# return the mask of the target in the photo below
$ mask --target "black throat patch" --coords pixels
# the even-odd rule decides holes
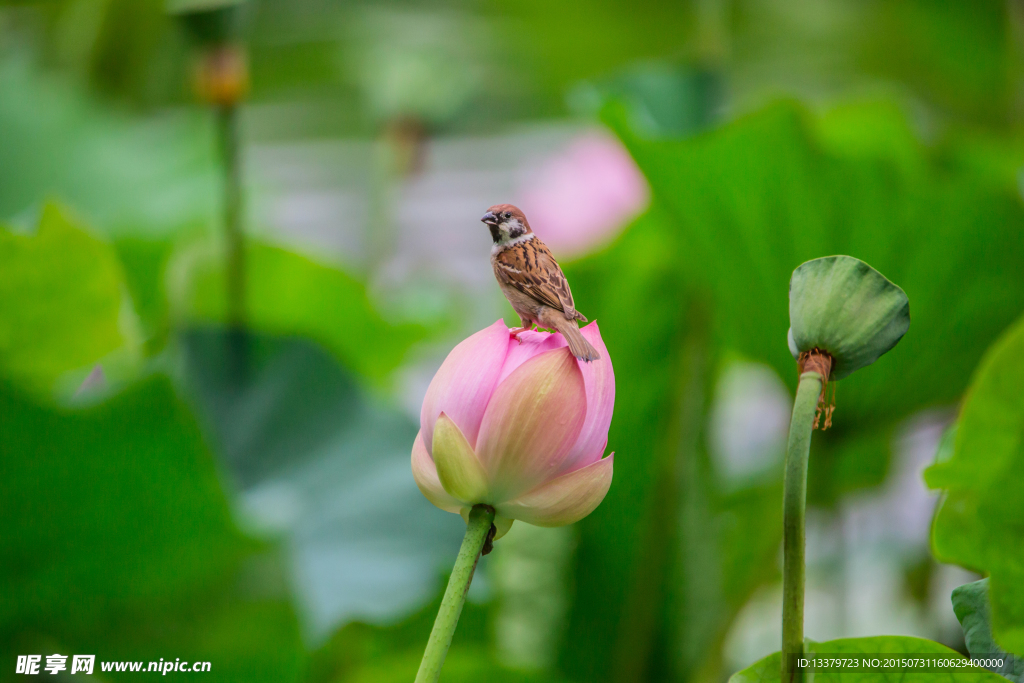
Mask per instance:
[[[501,234],[499,229],[497,225],[493,224],[488,224],[489,229],[494,243],[499,243],[501,239]]]

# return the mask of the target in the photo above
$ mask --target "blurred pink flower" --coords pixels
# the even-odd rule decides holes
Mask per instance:
[[[466,516],[474,504],[489,504],[496,509],[497,538],[506,532],[515,518],[539,526],[558,526],[573,523],[591,513],[604,498],[611,483],[613,455],[603,458],[614,404],[614,378],[612,365],[595,321],[581,331],[601,354],[600,360],[585,364],[574,359],[560,333],[521,332],[521,344],[512,337],[501,319],[463,341],[453,349],[429,385],[421,411],[421,428],[412,448],[412,470],[418,486],[428,500],[441,509]]]
[[[610,136],[592,132],[577,138],[564,150],[548,160],[539,171],[530,175],[527,183],[521,190],[521,206],[530,218],[532,228],[557,254],[578,254],[612,237],[631,220],[644,211],[649,203],[650,194],[647,182],[631,157],[618,140]]]

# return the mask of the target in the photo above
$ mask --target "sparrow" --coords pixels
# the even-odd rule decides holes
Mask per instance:
[[[493,242],[491,261],[495,276],[503,293],[521,319],[522,327],[510,331],[514,337],[536,325],[542,328],[555,330],[564,336],[570,350],[577,359],[589,362],[600,358],[598,352],[583,336],[578,327],[578,321],[586,323],[588,319],[576,310],[568,282],[548,247],[534,234],[523,212],[509,203],[491,206],[481,219],[489,228]]]

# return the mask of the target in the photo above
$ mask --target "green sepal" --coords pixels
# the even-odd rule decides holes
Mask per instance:
[[[790,329],[788,335],[789,347],[795,359],[800,353],[817,348],[831,355],[834,361],[829,379],[838,380],[872,363],[896,345],[910,326],[909,301],[904,291],[867,264],[853,257],[840,255],[820,258],[803,263],[793,273],[790,283]]]
[[[488,481],[487,474],[461,429],[442,411],[435,424],[432,447],[432,455],[440,482],[445,491],[457,500],[472,505],[485,502],[488,495]]]

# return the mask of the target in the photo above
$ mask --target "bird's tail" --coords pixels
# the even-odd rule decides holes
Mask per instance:
[[[567,341],[569,349],[577,359],[588,362],[598,360],[600,356],[596,349],[586,340],[579,329],[576,320],[567,320],[562,316],[558,316],[555,320],[555,327],[563,336]]]

